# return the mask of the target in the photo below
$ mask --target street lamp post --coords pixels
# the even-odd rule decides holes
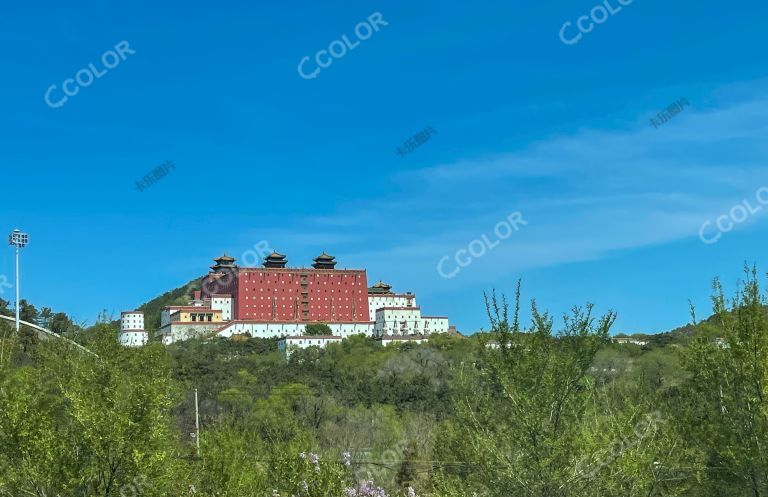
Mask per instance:
[[[19,257],[20,249],[25,247],[29,241],[29,235],[26,233],[22,233],[19,229],[14,229],[9,236],[9,245],[15,246],[16,256],[16,301],[15,305],[16,311],[16,320],[15,324],[17,333],[19,332],[20,326],[19,282]]]

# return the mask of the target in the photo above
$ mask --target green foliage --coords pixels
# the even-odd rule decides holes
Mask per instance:
[[[35,324],[37,324],[38,320],[39,314],[35,306],[31,304],[25,299],[20,299],[20,309],[19,313],[20,317],[20,320]]]
[[[308,497],[326,497],[332,495],[343,495],[345,486],[345,472],[342,465],[335,461],[325,462],[318,454],[301,452],[297,457],[289,453],[276,458],[275,463],[271,469],[271,480],[276,482],[276,491],[282,495],[300,495]]]
[[[58,334],[64,334],[68,332],[74,331],[74,325],[68,316],[64,313],[59,312],[52,315],[47,323],[45,327]]]
[[[14,315],[14,311],[9,307],[10,303],[10,302],[1,298],[0,299],[0,315],[8,316],[12,316]]]
[[[647,346],[612,344],[607,336],[615,315],[593,316],[591,306],[573,309],[556,332],[553,318],[532,302],[530,326],[519,323],[519,288],[512,308],[494,294],[486,302],[492,330],[469,337],[433,335],[428,343],[385,346],[370,338],[358,335],[328,347],[296,350],[286,362],[273,340],[195,339],[165,347],[155,343],[135,350],[117,346],[118,323],[103,320],[82,330],[64,314],[23,305],[39,322],[89,348],[95,355],[25,328],[17,335],[8,323],[0,322],[0,497],[23,495],[43,497],[197,495],[203,497],[346,496],[346,489],[365,487],[364,495],[378,495],[379,484],[391,495],[408,495],[410,485],[423,497],[641,497],[768,496],[768,312],[753,269],[734,299],[729,302],[716,282],[713,317],[666,334],[635,336],[649,342]],[[146,304],[152,309],[188,298],[189,285]],[[191,433],[195,432],[195,389],[200,399],[201,449],[199,457]],[[489,339],[499,343],[499,348],[485,347]],[[307,331],[328,334],[319,325]]]
[[[698,480],[712,495],[768,495],[768,361],[768,318],[765,311],[766,302],[759,285],[756,270],[745,268],[746,279],[732,300],[726,300],[719,281],[715,281],[713,298],[714,318],[700,327],[691,345],[683,354],[683,365],[691,377],[680,389],[679,415],[673,419],[681,437],[689,441],[690,449],[686,454],[695,469],[682,473],[686,478]]]
[[[185,285],[174,289],[139,306],[138,310],[143,311],[145,315],[145,325],[148,330],[159,330],[161,322],[161,311],[163,307],[175,305],[187,305],[195,290],[201,290],[202,278],[196,278]]]
[[[527,494],[547,496],[570,495],[572,486],[578,484],[574,462],[584,456],[580,439],[589,404],[594,394],[594,382],[587,376],[599,347],[606,343],[609,329],[615,318],[613,312],[595,321],[589,305],[583,310],[575,307],[570,316],[565,316],[562,330],[555,335],[553,331],[553,321],[547,313],[540,312],[535,302],[531,304],[532,322],[530,329],[523,330],[519,323],[519,287],[511,322],[506,302],[498,300],[495,294],[486,301],[493,331],[501,349],[486,351],[478,368],[468,363],[463,366],[462,383],[456,402],[456,424],[448,435],[453,442],[443,448],[447,452],[460,455],[459,459],[472,464],[472,472],[465,477],[466,482],[486,495],[502,496]]]
[[[305,335],[312,336],[329,336],[333,335],[331,328],[327,324],[321,323],[310,323],[305,326]]]
[[[3,320],[0,320],[0,371],[10,366],[13,354],[18,349],[17,338],[11,325],[7,322]]]
[[[88,344],[98,357],[84,353],[68,344],[54,340],[39,342],[33,363],[18,367],[6,366],[0,382],[0,495],[90,495],[117,496],[128,487],[142,486],[142,495],[153,496],[166,495],[180,484],[183,474],[176,458],[176,437],[169,412],[176,398],[164,349],[159,344],[136,350],[126,350],[117,345],[113,334],[103,333]]]

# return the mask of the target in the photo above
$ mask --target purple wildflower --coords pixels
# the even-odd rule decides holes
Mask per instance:
[[[387,497],[385,490],[380,487],[375,486],[372,481],[366,481],[361,483],[358,490],[352,488],[345,489],[346,497]]]

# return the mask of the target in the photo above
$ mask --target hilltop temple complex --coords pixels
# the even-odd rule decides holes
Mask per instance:
[[[381,281],[368,288],[366,269],[336,269],[336,258],[323,252],[313,260],[311,267],[289,267],[286,255],[274,252],[265,257],[261,267],[242,267],[237,265],[235,259],[225,254],[215,259],[208,274],[202,279],[201,290],[195,292],[187,306],[165,306],[161,312],[161,326],[154,336],[165,344],[196,337],[243,337],[280,338],[281,349],[311,346],[323,346],[354,335],[363,335],[373,337],[385,344],[407,341],[424,341],[430,334],[450,332],[448,318],[441,316],[423,316],[413,293],[394,293],[391,286]],[[122,312],[120,342],[132,347],[146,343],[148,332],[136,329],[145,322],[140,311]],[[314,323],[327,324],[331,331],[331,335],[320,337],[305,337],[305,326]]]

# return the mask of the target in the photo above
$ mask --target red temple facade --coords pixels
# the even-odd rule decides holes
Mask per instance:
[[[235,260],[225,255],[215,259],[216,264],[202,283],[203,298],[224,294],[232,295],[233,319],[246,321],[363,323],[370,322],[366,270],[335,270],[336,261],[334,257],[324,253],[314,259],[313,268],[288,268],[284,254],[273,253],[265,258],[263,267],[248,268],[235,265]]]

